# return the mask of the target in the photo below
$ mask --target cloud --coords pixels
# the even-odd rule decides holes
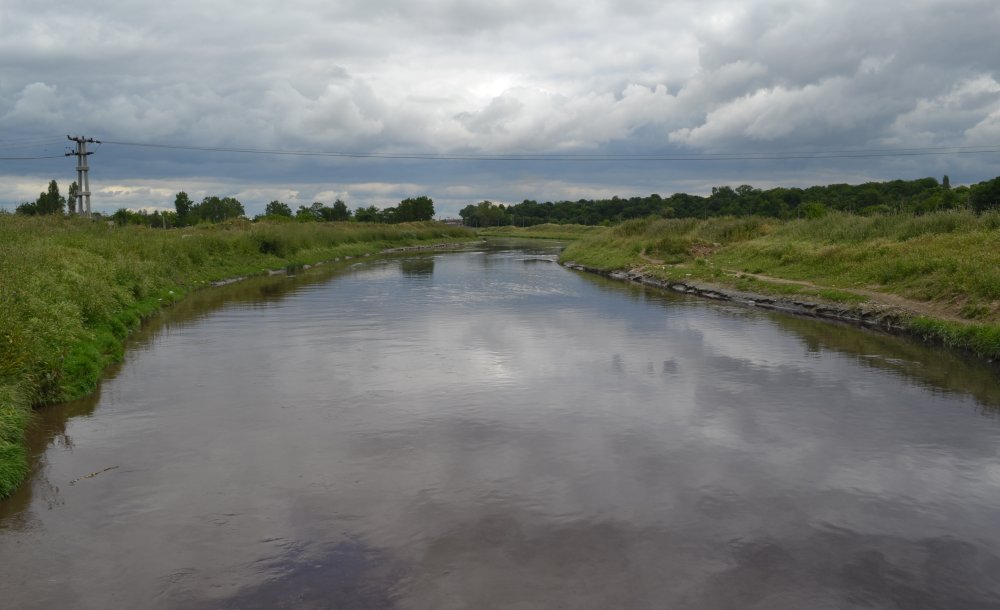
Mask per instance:
[[[835,149],[910,146],[996,145],[998,132],[997,67],[1000,63],[999,6],[980,0],[863,3],[859,1],[733,2],[531,2],[524,0],[472,3],[444,0],[421,2],[235,2],[147,4],[101,0],[79,7],[6,0],[0,27],[0,141],[80,133],[108,140],[276,149],[384,152],[501,153],[524,152],[648,153]],[[220,191],[242,181],[248,192],[351,192],[351,183],[397,184],[396,193],[418,185],[429,194],[460,191],[495,200],[511,200],[532,184],[565,185],[565,190],[530,195],[538,199],[624,187],[634,193],[673,192],[693,183],[772,182],[803,184],[862,175],[870,179],[913,178],[948,169],[956,182],[987,179],[996,169],[979,158],[891,159],[863,166],[730,164],[670,165],[470,165],[363,162],[350,164],[161,150],[114,149],[109,144],[94,157],[92,178],[106,183],[215,181]],[[6,182],[70,175],[72,170],[52,164],[0,163]]]

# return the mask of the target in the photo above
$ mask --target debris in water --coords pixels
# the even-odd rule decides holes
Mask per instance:
[[[119,466],[112,466],[99,471],[96,471],[86,475],[73,480],[68,484],[72,485],[84,479],[87,479],[95,477],[105,472],[119,468]]]

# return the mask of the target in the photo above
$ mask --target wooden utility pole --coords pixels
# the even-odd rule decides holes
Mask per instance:
[[[92,138],[88,138],[81,136],[71,136],[67,135],[68,140],[76,142],[77,146],[76,152],[67,152],[66,156],[74,155],[78,157],[77,172],[78,177],[77,182],[78,188],[76,209],[78,213],[87,217],[91,217],[91,194],[89,182],[89,169],[87,157],[94,152],[87,152],[87,143],[94,143],[100,144],[100,142]]]

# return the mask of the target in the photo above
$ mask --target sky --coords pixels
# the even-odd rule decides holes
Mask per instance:
[[[429,195],[440,217],[456,216],[460,207],[486,199],[502,203],[711,191],[712,186],[748,184],[760,188],[950,176],[952,184],[971,184],[1000,175],[1000,151],[1000,136],[1000,4],[993,0],[826,1],[504,0],[469,2],[454,0],[173,0],[169,2],[0,0],[0,207],[35,199],[52,178],[64,189],[75,179],[75,157],[63,158],[69,133],[103,141],[90,158],[94,210],[173,208],[174,195],[183,189],[196,201],[208,195],[236,196],[252,217],[274,198],[293,206],[343,199],[350,207],[395,205],[405,197]],[[171,146],[412,156],[424,158],[362,158],[325,155],[277,155],[179,149]],[[878,152],[878,156],[836,156],[841,152]],[[720,161],[719,154],[745,156]]]

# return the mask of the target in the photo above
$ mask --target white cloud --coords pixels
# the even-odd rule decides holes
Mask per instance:
[[[504,152],[632,152],[853,148],[997,143],[996,65],[1000,65],[1000,7],[984,0],[924,0],[914,3],[811,0],[802,2],[657,1],[535,2],[511,0],[474,4],[444,0],[421,2],[191,2],[147,4],[110,0],[63,6],[6,0],[0,26],[0,140],[80,132],[105,139],[218,146],[349,151]],[[243,182],[248,192],[353,193],[351,183],[395,183],[394,194],[416,185],[434,194],[453,186],[488,197],[511,198],[537,183],[567,185],[558,193],[601,192],[624,185],[638,191],[670,192],[685,183],[744,181],[748,172],[764,182],[788,175],[783,167],[721,165],[630,167],[496,165],[456,176],[454,165],[421,166],[362,163],[332,169],[312,161],[159,151],[113,157],[95,158],[92,179],[118,183],[165,180],[191,184],[214,181],[216,193]],[[873,178],[917,177],[940,169],[940,160],[891,160],[864,168]],[[954,179],[986,179],[990,164],[969,158],[952,160]],[[8,178],[51,175],[50,166],[0,164]],[[832,170],[826,163],[790,177],[800,183],[820,180]],[[844,164],[841,176],[858,175],[857,167]]]

